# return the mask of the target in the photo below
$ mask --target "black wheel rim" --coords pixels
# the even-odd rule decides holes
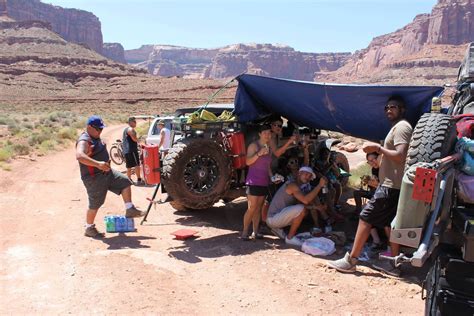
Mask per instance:
[[[203,155],[198,155],[193,157],[186,165],[184,169],[184,182],[189,191],[199,194],[205,194],[211,191],[216,185],[218,181],[219,169],[217,163],[215,159],[209,156]]]

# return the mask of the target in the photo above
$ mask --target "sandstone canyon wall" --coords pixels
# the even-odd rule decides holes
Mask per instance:
[[[122,63],[126,63],[123,46],[119,43],[104,43],[102,49],[102,55],[115,61]]]
[[[350,56],[350,53],[332,53],[320,54],[299,52],[288,46],[267,44],[235,44],[215,49],[200,49],[163,45],[147,45],[135,50],[129,50],[125,52],[126,60],[146,69],[152,74],[162,76],[180,76],[188,78],[213,78],[217,79],[233,77],[244,72],[263,75],[303,80],[312,80],[316,72],[323,71],[332,71],[341,67]]]
[[[65,39],[71,42],[85,44],[92,49],[100,53],[102,52],[103,39],[101,29],[101,24],[98,18],[93,14],[86,11],[74,9],[68,9],[44,3],[38,0],[2,0],[6,1],[7,15],[18,21],[38,20],[48,22],[52,25],[52,30],[59,34]]]
[[[404,68],[413,71],[413,76],[417,76],[422,80],[440,79],[444,78],[455,79],[455,68],[459,66],[465,49],[465,44],[474,40],[474,23],[472,15],[474,11],[474,0],[439,0],[430,14],[421,14],[415,17],[413,22],[394,32],[374,38],[367,48],[355,52],[345,65],[332,74],[320,73],[315,76],[315,80],[327,80],[331,81],[350,80],[368,82],[391,81],[389,82],[400,81],[404,78],[399,78]]]

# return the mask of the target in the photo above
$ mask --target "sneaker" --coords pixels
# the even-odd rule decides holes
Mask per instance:
[[[134,206],[126,210],[126,215],[124,215],[128,218],[130,218],[143,217],[145,214],[145,212],[141,211]]]
[[[401,270],[395,266],[393,262],[388,260],[378,260],[380,261],[374,264],[373,263],[373,268],[379,271],[384,273],[395,277],[399,277],[401,273]]]
[[[303,243],[303,241],[302,241],[295,236],[294,236],[290,239],[287,237],[285,237],[285,242],[286,244],[296,246],[301,247]]]
[[[281,239],[285,239],[286,238],[286,234],[283,229],[279,228],[270,228],[270,229],[273,234]]]
[[[86,228],[85,231],[84,235],[87,237],[96,238],[103,238],[105,235],[97,230],[94,223],[92,226]]]
[[[356,271],[356,267],[358,260],[355,258],[351,257],[349,252],[347,252],[343,258],[337,260],[331,261],[328,263],[328,267],[333,268],[340,272],[351,273],[355,272]]]

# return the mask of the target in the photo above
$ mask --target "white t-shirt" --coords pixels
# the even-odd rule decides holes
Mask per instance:
[[[165,137],[164,141],[161,147],[160,146],[160,150],[166,150],[170,148],[171,144],[170,130],[165,127],[163,127],[160,132],[160,138],[159,142],[161,142],[161,138],[164,132],[164,137]]]

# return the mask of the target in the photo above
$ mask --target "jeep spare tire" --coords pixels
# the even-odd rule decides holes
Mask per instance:
[[[433,113],[424,113],[418,122],[413,132],[407,155],[405,171],[406,170],[413,165],[419,162],[425,162],[429,163],[447,156],[453,151],[456,140],[456,126],[454,118],[448,115]]]
[[[169,195],[173,200],[171,206],[178,210],[193,209],[204,209],[210,207],[221,198],[222,198],[229,187],[231,179],[231,160],[220,145],[212,139],[188,138],[179,143],[175,143],[163,160],[163,166],[162,181]]]

